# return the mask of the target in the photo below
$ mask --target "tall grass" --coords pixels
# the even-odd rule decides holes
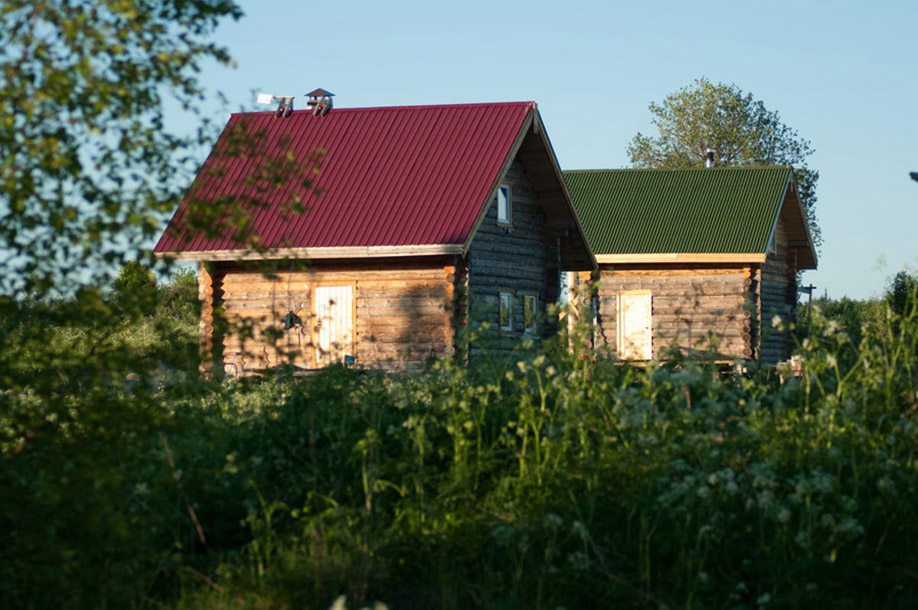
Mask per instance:
[[[98,491],[113,508],[103,516],[107,523],[121,514],[127,523],[112,533],[89,527],[86,539],[66,549],[48,532],[46,552],[73,553],[73,563],[92,568],[105,561],[133,567],[127,574],[108,569],[109,584],[91,589],[97,600],[179,608],[327,608],[343,595],[351,608],[383,601],[391,608],[697,608],[911,608],[918,597],[918,564],[912,546],[918,532],[918,476],[916,470],[918,383],[918,319],[912,314],[886,317],[888,327],[869,329],[857,345],[840,324],[814,314],[799,378],[753,367],[743,375],[694,360],[634,368],[571,351],[569,337],[521,348],[514,363],[469,368],[441,361],[419,376],[393,376],[333,367],[310,379],[274,379],[205,387],[167,399],[168,414],[158,426],[117,447],[122,478]],[[6,536],[0,569],[13,607],[29,607],[31,600],[73,601],[72,591],[89,587],[66,573],[21,577],[37,549],[18,542],[41,540],[42,518],[36,513],[15,523],[28,536]],[[56,445],[8,459],[1,481],[4,493],[23,493],[46,461],[65,457]],[[23,506],[59,506],[54,499],[29,499]],[[104,542],[107,550],[80,557],[84,549]],[[37,488],[50,495],[55,483]]]

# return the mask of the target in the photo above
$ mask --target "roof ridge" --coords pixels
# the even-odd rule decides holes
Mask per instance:
[[[706,168],[704,167],[682,168],[604,168],[582,169],[566,169],[562,171],[565,173],[614,173],[637,172],[710,172],[745,171],[787,169],[791,169],[793,166],[789,164],[782,164],[778,165],[754,165]]]
[[[335,114],[380,111],[414,111],[438,109],[483,107],[536,105],[535,101],[504,101],[502,102],[484,102],[441,104],[430,104],[387,106],[355,107],[336,107],[331,111]],[[273,110],[256,110],[231,113],[231,116],[238,116],[259,115],[273,112]],[[293,115],[306,113],[313,114],[312,109],[293,110]]]

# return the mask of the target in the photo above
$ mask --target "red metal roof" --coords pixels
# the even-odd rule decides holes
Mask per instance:
[[[239,249],[245,245],[225,232],[221,236],[189,235],[185,229],[190,200],[213,204],[230,196],[238,201],[257,201],[260,206],[246,205],[253,217],[247,237],[257,234],[263,247],[344,247],[464,244],[530,111],[535,107],[531,102],[462,105],[334,109],[325,116],[313,116],[310,110],[295,111],[289,118],[275,118],[273,112],[234,114],[156,247],[155,252],[189,252]],[[272,186],[265,160],[291,159],[307,168],[311,154],[326,151],[318,176],[288,176]],[[295,197],[301,198],[306,211],[299,215],[283,211]],[[301,184],[308,177],[315,178],[310,189]],[[246,143],[240,146],[240,133]]]

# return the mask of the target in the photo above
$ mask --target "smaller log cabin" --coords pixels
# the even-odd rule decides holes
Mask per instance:
[[[816,268],[817,258],[791,166],[752,168],[715,168],[672,170],[592,170],[563,172],[569,191],[599,265],[595,278],[598,292],[596,346],[623,360],[665,359],[672,349],[687,353],[714,352],[719,360],[756,359],[770,365],[789,358],[794,345],[789,333],[778,320],[793,320],[797,301],[797,276],[800,271]]]
[[[241,113],[232,116],[155,249],[159,255],[199,263],[203,368],[240,376],[286,364],[309,370],[339,362],[391,370],[414,369],[431,357],[475,357],[483,346],[506,353],[529,333],[550,333],[550,325],[539,327],[540,314],[558,297],[560,271],[596,268],[563,181],[562,174],[534,102],[465,105],[334,109],[324,113],[308,111]],[[476,345],[461,345],[462,329],[470,324],[489,327]]]

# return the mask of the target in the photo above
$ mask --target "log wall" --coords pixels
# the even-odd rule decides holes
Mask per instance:
[[[748,265],[600,265],[598,291],[599,302],[597,348],[617,355],[617,297],[622,291],[645,290],[652,294],[653,358],[665,358],[668,350],[675,349],[682,351],[711,349],[714,338],[718,357],[734,359],[754,357],[757,325],[754,303],[755,271]]]
[[[782,325],[795,321],[797,296],[796,263],[793,250],[788,245],[786,219],[783,215],[776,224],[774,250],[769,252],[761,269],[761,311],[762,327],[761,362],[768,364],[775,364],[789,358],[794,347],[793,339],[789,331],[775,326],[779,318]]]
[[[449,257],[337,261],[314,261],[291,264],[262,263],[262,268],[225,264],[216,268],[215,275],[220,278],[222,289],[219,305],[229,329],[220,340],[224,370],[229,375],[246,375],[258,370],[286,364],[308,369],[316,368],[315,327],[313,294],[316,286],[349,285],[354,286],[356,366],[394,370],[418,368],[429,357],[441,357],[452,353],[455,331],[451,313],[457,262]],[[301,320],[303,325],[284,330],[284,316],[292,310]]]
[[[537,295],[540,313],[544,313],[546,304],[557,301],[558,293],[560,260],[559,243],[560,233],[547,227],[542,207],[521,162],[516,159],[510,167],[504,182],[512,185],[512,227],[505,227],[498,225],[496,201],[491,203],[469,249],[469,302],[471,323],[477,327],[482,321],[490,324],[489,330],[481,334],[481,340],[470,346],[471,357],[486,348],[491,354],[508,356],[524,337],[523,322],[523,295],[528,294]],[[511,332],[498,329],[499,295],[502,290],[513,293],[513,323]],[[550,324],[543,324],[539,334],[550,331]]]

